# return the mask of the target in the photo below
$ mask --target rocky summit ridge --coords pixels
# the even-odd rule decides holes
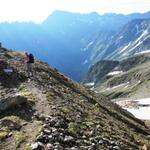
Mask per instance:
[[[141,149],[145,143],[145,145],[149,145],[149,139],[150,131],[143,121],[136,118],[128,112],[122,109],[116,104],[112,103],[109,99],[101,95],[99,95],[75,82],[62,74],[58,72],[58,70],[48,66],[46,63],[36,60],[33,67],[34,73],[34,77],[27,79],[24,62],[24,54],[19,52],[12,51],[5,49],[0,49],[1,57],[0,62],[0,149],[4,150],[56,150],[132,150]],[[10,69],[14,70],[10,73],[3,71],[7,68]]]

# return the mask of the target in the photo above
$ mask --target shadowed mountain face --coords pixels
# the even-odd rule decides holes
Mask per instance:
[[[94,83],[94,84],[96,83],[105,80],[102,78],[106,76],[105,75],[115,68],[119,63],[118,61],[113,61],[109,60],[111,61],[107,60],[103,60],[98,62],[97,63],[90,67],[90,68],[86,75],[84,81],[83,79],[83,83]]]
[[[99,95],[80,85],[62,74],[55,69],[51,68],[46,64],[36,59],[33,65],[34,77],[30,78],[26,78],[26,72],[24,64],[24,57],[23,53],[10,51],[5,50],[0,61],[6,64],[4,68],[0,67],[0,144],[0,150],[23,149],[78,149],[93,149],[97,150],[101,149],[105,150],[112,149],[140,149],[144,144],[148,144],[148,140],[149,130],[146,126],[143,121],[137,119],[129,113],[121,108],[117,105],[109,101],[106,97]],[[7,74],[3,69],[6,68],[13,68],[13,72]],[[4,82],[5,80],[9,80],[9,82]],[[5,104],[5,108],[1,106]]]
[[[136,19],[138,20],[134,20],[128,23],[114,36],[110,39],[107,39],[106,41],[106,45],[105,45],[102,47],[101,47],[103,43],[96,44],[95,50],[93,48],[93,55],[92,60],[94,61],[102,59],[112,59],[119,60],[127,58],[135,55],[138,53],[145,51],[150,50],[150,20],[148,19]],[[96,50],[97,47],[97,55],[94,51]]]
[[[106,60],[102,60],[98,62],[92,66],[90,68],[86,75],[84,80],[83,81],[84,83],[93,82],[96,84],[101,81],[101,82],[105,82],[107,78],[105,77],[107,76],[109,80],[109,75],[112,76],[110,75],[114,76],[116,71],[116,75],[118,71],[118,74],[121,73],[129,71],[130,69],[134,69],[139,66],[145,64],[143,63],[148,63],[150,60],[150,54],[148,53],[144,54],[139,54],[135,56],[131,57],[128,58],[121,61]],[[114,72],[114,74],[110,74],[110,72]],[[146,67],[148,67],[147,65]]]
[[[150,96],[149,92],[150,82],[149,83],[150,77],[150,67],[149,69],[150,63],[150,53],[147,53],[143,54],[139,54],[135,56],[131,57],[130,57],[119,62],[112,68],[109,67],[112,66],[112,61],[108,60],[105,60],[105,65],[102,65],[101,61],[94,65],[90,68],[85,79],[86,83],[90,82],[94,82],[94,86],[96,91],[100,93],[102,93],[107,96],[111,99],[132,99],[149,98]],[[103,76],[97,75],[97,72],[102,74],[103,72]]]
[[[6,48],[19,49],[23,51],[29,51],[35,54],[39,58],[44,61],[57,68],[75,80],[80,81],[83,77],[88,67],[91,63],[96,62],[100,58],[108,55],[104,54],[108,52],[104,51],[111,46],[109,46],[109,41],[112,41],[113,36],[129,21],[133,19],[140,18],[148,18],[150,13],[140,14],[133,14],[125,16],[120,14],[105,14],[101,16],[96,13],[86,14],[71,13],[67,12],[60,11],[56,11],[51,15],[41,24],[37,24],[30,22],[25,22],[19,23],[17,22],[9,24],[10,23],[0,23],[0,40]],[[110,50],[107,51],[110,53]]]

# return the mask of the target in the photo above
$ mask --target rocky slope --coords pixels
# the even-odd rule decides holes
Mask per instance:
[[[96,91],[102,93],[106,95],[110,98],[112,99],[125,98],[125,99],[130,98],[136,98],[134,99],[141,98],[146,98],[150,96],[149,91],[149,85],[150,71],[149,67],[150,63],[150,54],[148,53],[144,54],[139,54],[133,57],[128,58],[121,61],[112,69],[109,69],[108,65],[109,67],[112,63],[109,64],[110,61],[107,61],[108,64],[105,68],[101,69],[103,67],[95,65],[89,70],[88,74],[92,75],[91,76],[91,78],[95,76],[96,73],[92,72],[89,71],[92,70],[96,70],[93,68],[97,68],[98,72],[102,72],[101,73],[105,72],[106,69],[107,71],[108,72],[104,74],[102,78],[101,77],[97,77],[94,83]],[[89,82],[91,82],[90,79]]]
[[[34,67],[34,78],[27,78],[26,75],[23,57],[25,56],[22,53],[9,51],[5,49],[1,49],[1,57],[0,62],[6,65],[0,65],[0,105],[3,106],[2,100],[13,101],[12,103],[5,103],[5,108],[0,113],[0,150],[7,150],[28,150],[32,149],[36,150],[40,149],[75,150],[97,150],[101,149],[106,150],[139,150],[144,144],[148,145],[150,132],[143,121],[137,119],[129,113],[110,101],[105,97],[101,95],[98,95],[75,82],[58,72],[57,70],[50,67],[45,63],[36,60]],[[4,72],[5,68],[14,70],[12,72]],[[15,101],[11,100],[15,98]]]
[[[118,61],[104,60],[102,60],[98,62],[92,66],[90,68],[85,77],[83,81],[83,83],[91,83],[93,82],[94,84],[101,81],[104,81],[103,77],[116,67],[119,63]]]
[[[131,69],[135,68],[140,65],[142,64],[150,61],[150,53],[148,52],[146,53],[140,53],[132,57],[126,58],[128,59],[123,59],[122,61],[106,60],[101,60],[96,63],[90,67],[83,81],[83,83],[94,82],[96,84],[101,81],[104,82],[105,80],[103,77],[107,79],[106,76],[109,77],[109,72],[111,77],[111,72],[120,71],[120,73],[123,72],[125,72]]]

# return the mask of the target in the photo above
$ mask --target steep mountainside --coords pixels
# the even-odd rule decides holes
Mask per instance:
[[[108,76],[114,75],[118,73],[125,72],[131,69],[133,69],[140,65],[144,63],[149,62],[150,58],[150,55],[148,51],[147,52],[147,53],[142,54],[140,53],[135,56],[124,59],[121,61],[105,60],[101,60],[99,61],[95,64],[91,66],[86,75],[83,81],[83,83],[87,83],[94,82],[94,84],[96,84],[101,81],[103,82],[110,77]],[[112,73],[111,75],[111,72],[114,72],[114,74]]]
[[[0,62],[1,60],[0,71],[0,150],[7,150],[28,150],[32,149],[36,150],[41,149],[52,149],[63,150],[76,149],[83,150],[92,149],[97,150],[101,149],[106,150],[126,150],[124,149],[133,150],[140,149],[144,144],[148,144],[148,136],[150,133],[149,129],[145,126],[144,122],[135,118],[129,113],[110,101],[105,97],[98,95],[75,82],[60,73],[55,69],[49,67],[48,65],[37,60],[36,61],[33,67],[35,76],[31,78],[27,78],[23,62],[24,54],[17,52],[9,51],[5,49],[1,49]],[[13,72],[11,72],[5,69],[13,69]]]
[[[97,62],[95,65],[91,66],[88,72],[87,71],[87,76],[86,74],[84,81],[83,79],[83,83],[93,83],[94,81],[94,85],[96,83],[104,80],[103,77],[112,70],[120,63],[117,61],[102,60],[102,61]]]
[[[140,18],[146,18],[150,17],[150,13],[138,14],[123,15],[119,14],[109,14],[99,15],[96,13],[84,14],[64,12],[65,11],[56,11],[47,18],[44,22],[40,24],[36,24],[31,22],[27,22],[17,23],[19,22],[11,23],[0,23],[0,42],[6,47],[14,49],[20,49],[24,51],[28,50],[33,52],[37,57],[53,66],[57,68],[74,79],[78,81],[82,79],[84,74],[91,62],[90,60],[96,60],[97,56],[101,55],[101,50],[106,49],[109,41],[111,41],[116,32],[118,32],[122,26],[133,19]],[[92,49],[92,55],[90,54]]]
[[[136,19],[138,20],[134,20],[125,25],[116,35],[111,38],[107,39],[106,43],[108,44],[103,45],[100,43],[94,44],[97,46],[91,51],[93,51],[93,56],[92,54],[91,60],[96,61],[96,60],[105,59],[112,59],[119,60],[127,58],[137,54],[137,53],[149,50],[150,48],[150,20],[148,19]],[[94,52],[97,48],[97,53]]]
[[[88,74],[92,75],[91,78],[95,77],[96,73],[89,71],[91,70],[95,70],[96,67],[97,69],[97,71],[102,73],[105,72],[106,69],[107,71],[101,79],[101,77],[97,77],[94,83],[95,89],[96,91],[104,94],[105,95],[106,95],[112,99],[125,98],[146,98],[150,96],[149,91],[150,81],[149,83],[150,73],[150,67],[149,69],[150,63],[150,54],[148,53],[144,54],[139,54],[133,57],[131,57],[127,59],[125,59],[118,63],[114,69],[109,69],[108,65],[109,66],[113,64],[110,63],[112,61],[107,61],[108,64],[105,69],[100,66],[102,65],[98,66],[96,64],[89,70]],[[87,83],[92,81],[90,79],[89,81],[85,79],[87,82]]]

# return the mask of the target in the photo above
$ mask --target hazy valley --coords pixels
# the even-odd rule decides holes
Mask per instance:
[[[40,24],[36,24],[31,22],[21,22],[7,23],[5,22],[0,24],[0,40],[4,47],[11,49],[16,49],[24,51],[28,51],[33,53],[40,59],[44,61],[49,63],[51,66],[55,67],[64,73],[77,81],[82,81],[82,80],[90,65],[96,62],[101,59],[121,57],[125,51],[123,52],[125,48],[129,49],[133,48],[134,50],[131,52],[127,52],[126,57],[138,51],[148,50],[149,44],[148,40],[149,30],[148,26],[149,24],[148,20],[139,20],[131,21],[137,19],[145,19],[150,17],[150,12],[144,14],[136,13],[125,15],[112,13],[108,14],[100,15],[94,12],[89,14],[72,13],[61,11],[56,11],[48,17],[45,21]],[[141,37],[144,41],[145,48],[141,42],[139,46],[138,39]],[[138,47],[134,48],[136,44]]]
[[[100,15],[94,12],[89,14],[71,13],[63,11],[56,11],[40,24],[29,22],[19,22],[9,23],[5,22],[0,24],[0,41],[3,45],[0,49],[0,149],[5,150],[101,150],[149,150],[150,144],[150,12],[141,14],[137,13],[126,15],[111,13]],[[34,76],[29,78],[26,71],[24,51],[33,53],[36,59],[33,68]],[[7,73],[7,69],[13,70]]]

